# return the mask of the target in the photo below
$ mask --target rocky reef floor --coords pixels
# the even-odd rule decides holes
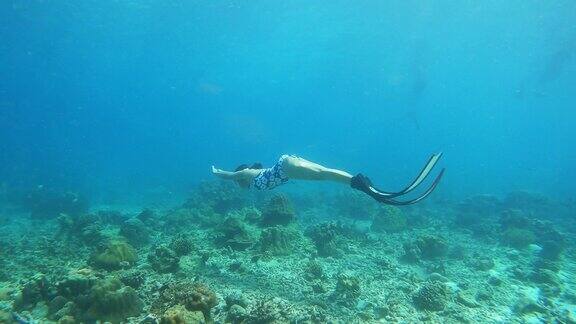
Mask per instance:
[[[362,196],[347,191],[313,198],[291,193],[269,193],[259,196],[249,195],[225,183],[209,182],[201,185],[185,202],[174,207],[150,209],[109,209],[97,205],[72,214],[54,207],[54,212],[32,216],[26,208],[5,202],[0,209],[0,323],[229,323],[576,323],[576,265],[575,261],[576,206],[574,202],[556,201],[532,193],[514,192],[502,198],[484,194],[457,201],[430,201],[408,208],[381,206]]]

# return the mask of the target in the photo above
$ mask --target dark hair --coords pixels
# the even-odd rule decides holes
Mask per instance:
[[[247,169],[261,169],[263,168],[262,164],[257,162],[258,163],[254,163],[250,166],[249,166],[246,164],[242,164],[237,167],[236,166],[235,172]],[[240,187],[245,188],[249,188],[250,184],[250,182],[243,180],[235,180],[235,181]]]
[[[263,165],[261,163],[257,162],[255,163],[254,163],[250,166],[249,166],[246,164],[242,164],[238,166],[235,170],[235,172],[240,171],[246,169],[262,169],[263,167]]]
[[[247,164],[242,164],[240,165],[234,170],[235,172],[243,170],[249,168]]]

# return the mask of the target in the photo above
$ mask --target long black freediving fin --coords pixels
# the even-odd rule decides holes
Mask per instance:
[[[380,195],[385,196],[392,198],[400,196],[406,194],[410,192],[416,188],[423,182],[439,160],[442,156],[442,152],[431,156],[426,164],[415,179],[405,188],[397,192],[388,192],[372,187],[378,191]]]
[[[423,194],[416,198],[406,201],[399,201],[394,199],[386,198],[376,199],[379,201],[386,204],[392,205],[396,205],[400,206],[405,205],[409,205],[417,203],[422,200],[428,197],[435,189],[439,183],[446,169],[442,169],[432,184]]]
[[[435,189],[439,183],[446,169],[442,169],[431,185],[423,194],[416,198],[406,201],[400,201],[393,199],[399,196],[404,195],[410,192],[420,185],[434,167],[442,155],[441,153],[432,156],[416,178],[405,188],[402,190],[394,193],[381,191],[373,186],[371,180],[367,177],[361,174],[358,174],[351,179],[351,187],[367,194],[376,200],[385,204],[394,205],[407,205],[414,204],[428,197]]]

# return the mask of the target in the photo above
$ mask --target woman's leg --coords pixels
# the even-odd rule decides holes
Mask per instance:
[[[353,176],[345,171],[328,168],[321,165],[299,157],[289,156],[283,160],[283,168],[284,172],[288,178],[306,180],[318,180],[339,182],[344,184],[349,185]]]

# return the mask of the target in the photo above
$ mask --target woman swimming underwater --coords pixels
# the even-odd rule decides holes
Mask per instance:
[[[293,155],[284,155],[270,168],[263,168],[261,164],[257,163],[251,166],[241,165],[233,172],[218,169],[212,166],[212,173],[221,178],[234,181],[244,188],[253,188],[259,190],[269,190],[285,183],[290,179],[306,180],[329,181],[338,182],[350,186],[367,194],[381,203],[392,205],[409,205],[419,202],[431,194],[440,181],[446,169],[442,169],[428,189],[419,196],[410,200],[400,200],[396,199],[416,189],[426,178],[441,157],[442,153],[431,155],[427,163],[414,180],[405,188],[397,192],[388,192],[375,188],[369,178],[359,173],[355,177],[344,171],[325,167],[321,165]]]

